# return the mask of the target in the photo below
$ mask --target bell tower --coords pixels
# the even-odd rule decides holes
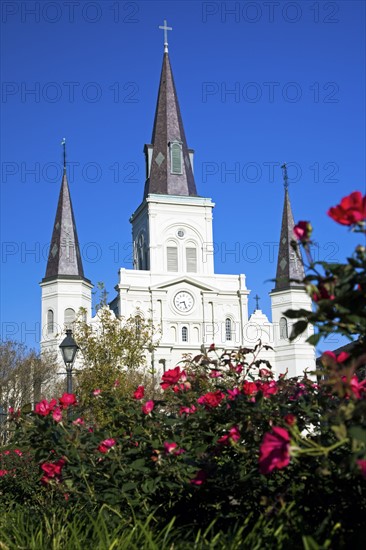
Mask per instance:
[[[305,341],[313,333],[310,325],[305,332],[293,341],[288,340],[291,333],[291,322],[284,316],[284,312],[289,309],[311,309],[311,300],[302,284],[305,274],[301,254],[293,249],[291,242],[294,238],[294,222],[288,188],[288,179],[286,163],[282,166],[283,172],[285,193],[278,256],[275,287],[270,294],[273,326],[276,370],[277,374],[282,374],[288,369],[288,377],[301,376],[305,370],[315,371],[315,349]]]
[[[42,307],[41,318],[42,322],[41,351],[58,349],[58,345],[64,337],[65,330],[72,327],[73,322],[80,308],[84,308],[86,312],[86,320],[90,320],[91,312],[91,294],[92,284],[84,275],[82,261],[67,176],[66,163],[66,143],[63,139],[63,175],[53,230],[45,276],[40,283],[42,291]]]

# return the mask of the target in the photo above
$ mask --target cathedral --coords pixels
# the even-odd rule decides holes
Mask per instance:
[[[311,300],[299,283],[304,277],[303,265],[291,246],[294,225],[285,170],[284,201],[281,228],[279,223],[279,248],[275,288],[270,292],[272,321],[258,308],[248,317],[248,290],[245,274],[215,274],[212,217],[214,204],[210,198],[200,196],[194,177],[194,152],[187,143],[169,56],[165,25],[165,45],[151,143],[145,144],[146,178],[142,201],[131,216],[134,262],[133,269],[120,268],[116,288],[117,294],[108,306],[118,316],[151,319],[155,327],[159,327],[159,337],[156,349],[148,358],[152,367],[161,372],[175,367],[185,353],[197,354],[203,344],[206,348],[214,343],[218,349],[252,348],[259,340],[273,348],[262,352],[261,357],[270,361],[276,377],[288,370],[288,376],[300,376],[306,370],[315,370],[315,349],[304,341],[311,334],[311,327],[293,342],[288,341],[291,327],[283,312],[289,309],[311,308]],[[64,336],[65,326],[70,328],[79,308],[85,308],[87,322],[92,322],[91,294],[93,285],[84,274],[67,176],[67,166],[64,160],[64,169],[45,276],[40,284],[42,291],[42,350],[56,350]]]

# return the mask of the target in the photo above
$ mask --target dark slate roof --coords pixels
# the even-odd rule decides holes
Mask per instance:
[[[145,183],[145,197],[150,193],[157,194],[191,196],[197,196],[196,187],[191,164],[176,90],[168,53],[164,54],[153,130],[152,137],[152,145],[153,149],[150,176]],[[181,141],[183,156],[183,165],[182,174],[171,174],[169,143],[175,141]]]
[[[84,275],[75,221],[66,173],[64,170],[54,225],[46,271],[45,279],[55,278],[64,276],[68,278],[84,279]]]
[[[295,252],[291,245],[291,241],[296,240],[293,232],[294,226],[294,221],[288,191],[286,187],[285,192],[282,222],[279,246],[279,250],[276,275],[276,283],[274,291],[280,291],[292,288],[300,288],[304,285],[297,281],[302,281],[305,275],[304,270],[303,263],[300,250],[298,251],[300,258]]]

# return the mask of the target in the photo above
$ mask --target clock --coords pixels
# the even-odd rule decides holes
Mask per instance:
[[[188,312],[193,308],[194,304],[194,299],[192,295],[188,292],[186,291],[179,291],[175,296],[173,302],[176,309],[181,312]]]

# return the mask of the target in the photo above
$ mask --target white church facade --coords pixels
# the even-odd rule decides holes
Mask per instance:
[[[117,294],[110,304],[112,311],[123,318],[134,316],[152,320],[154,326],[159,328],[158,345],[149,360],[157,370],[163,371],[175,367],[186,353],[198,354],[202,344],[206,347],[213,343],[220,349],[251,348],[260,340],[274,349],[263,352],[263,358],[269,359],[277,376],[287,370],[289,376],[299,376],[306,370],[315,370],[315,355],[313,347],[305,342],[310,332],[303,334],[293,342],[289,341],[290,328],[283,314],[287,309],[311,308],[311,300],[298,282],[304,277],[302,262],[295,255],[290,243],[294,225],[286,179],[284,203],[275,287],[271,293],[272,321],[258,309],[248,318],[248,291],[245,274],[232,275],[215,273],[212,219],[214,204],[210,198],[201,197],[197,190],[193,168],[194,151],[188,148],[166,42],[151,143],[145,145],[146,177],[143,200],[131,216],[134,263],[134,269],[121,268],[116,288]],[[92,284],[84,275],[73,210],[67,178],[67,167],[64,161],[64,171],[45,277],[42,281],[42,336],[41,349],[57,349],[65,334],[58,329],[70,325],[80,307],[87,311],[86,320],[92,320],[91,299]]]

